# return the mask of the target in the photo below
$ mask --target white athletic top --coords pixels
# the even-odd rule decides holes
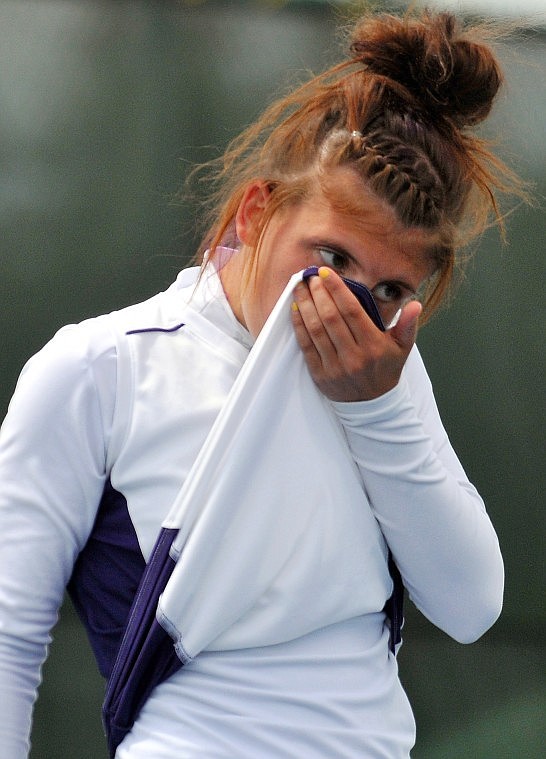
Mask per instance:
[[[186,270],[165,293],[117,313],[65,328],[25,366],[0,436],[0,693],[3,715],[0,725],[0,756],[6,759],[27,757],[32,708],[49,635],[75,562],[91,535],[106,480],[126,499],[128,514],[144,558],[148,557],[161,524],[250,349],[252,341],[230,311],[217,277],[204,278],[195,289],[195,270]],[[388,649],[382,606],[390,591],[388,583],[376,609],[277,645],[205,652],[154,691],[118,752],[119,759],[205,757],[322,757],[407,757],[414,740],[413,716],[398,680],[396,661]],[[497,618],[502,601],[503,569],[496,536],[478,494],[467,479],[442,428],[423,363],[414,348],[398,386],[384,396],[369,402],[332,404],[342,422],[378,523],[395,556],[411,597],[427,617],[457,640],[468,642],[480,636]],[[227,354],[219,341],[206,348],[181,326],[185,302],[191,297],[192,307],[240,348]],[[138,340],[141,330],[153,335],[150,343]],[[388,576],[383,565],[377,575]]]

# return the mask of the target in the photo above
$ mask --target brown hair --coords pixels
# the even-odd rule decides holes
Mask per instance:
[[[345,166],[354,169],[376,196],[387,202],[404,228],[416,228],[430,234],[430,252],[438,268],[424,296],[424,315],[427,319],[448,292],[455,265],[456,252],[487,227],[491,218],[503,228],[503,221],[496,197],[500,191],[526,196],[522,183],[492,152],[487,142],[470,130],[488,116],[504,77],[488,39],[495,37],[490,27],[484,25],[465,28],[452,14],[425,11],[400,17],[391,14],[365,15],[352,26],[348,58],[271,105],[258,120],[231,143],[221,160],[208,164],[216,191],[212,193],[204,244],[213,251],[233,235],[234,219],[246,187],[254,179],[264,179],[272,190],[261,230],[280,206],[307,196],[311,182],[332,169]]]

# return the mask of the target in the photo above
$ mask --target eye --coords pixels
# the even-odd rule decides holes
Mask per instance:
[[[349,263],[347,259],[343,254],[336,250],[324,247],[318,247],[317,252],[325,265],[339,272],[342,272],[348,268]]]
[[[396,284],[388,282],[383,282],[376,285],[372,292],[376,300],[384,302],[390,303],[402,300],[403,296],[402,289]]]

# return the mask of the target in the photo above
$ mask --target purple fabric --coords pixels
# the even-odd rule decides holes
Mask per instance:
[[[109,677],[122,639],[132,603],[145,567],[145,563],[129,513],[125,497],[113,488],[111,482],[107,480],[91,535],[76,562],[67,589],[76,610],[86,629],[101,675]]]
[[[368,315],[374,323],[381,331],[385,331],[385,327],[383,321],[372,293],[364,284],[345,277],[341,278],[357,298]],[[318,275],[319,267],[313,266],[308,268],[304,271],[302,276],[304,280]]]
[[[162,528],[142,579],[132,607],[125,634],[109,681],[103,706],[103,723],[105,728],[110,756],[114,757],[116,749],[131,728],[142,706],[155,686],[162,682],[182,666],[182,662],[176,655],[173,641],[164,629],[160,626],[155,617],[158,600],[175,566],[169,554],[170,547],[178,530]]]
[[[401,632],[404,620],[403,614],[404,604],[404,587],[401,575],[395,562],[391,552],[389,550],[388,566],[389,572],[393,581],[393,591],[390,597],[385,604],[384,611],[389,621],[390,627],[390,632],[389,647],[392,653],[396,654],[396,646],[401,643],[402,637]]]

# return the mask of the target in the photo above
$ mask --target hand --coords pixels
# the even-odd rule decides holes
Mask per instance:
[[[416,301],[411,301],[403,308],[396,326],[384,333],[377,328],[339,276],[331,269],[321,267],[319,275],[297,285],[294,291],[292,318],[297,339],[315,383],[328,398],[335,401],[353,401],[370,400],[386,393],[397,385],[404,365],[416,338],[418,319],[423,306]]]

